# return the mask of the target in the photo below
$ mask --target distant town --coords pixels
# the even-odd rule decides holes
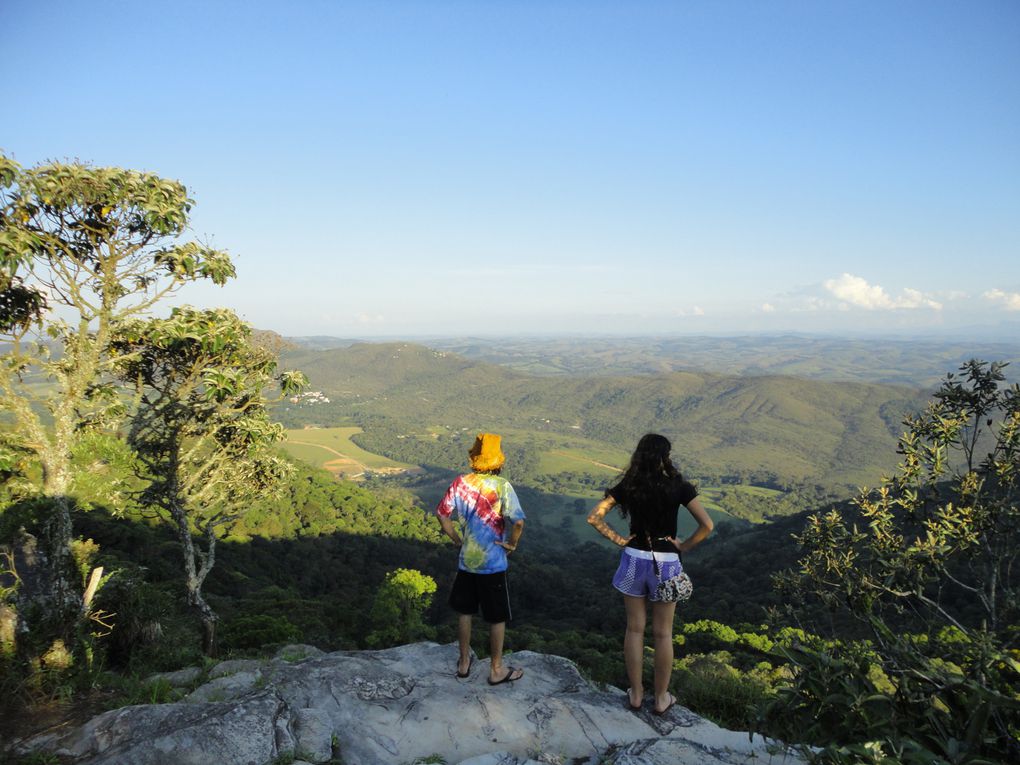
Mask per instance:
[[[330,403],[330,399],[320,391],[311,391],[298,394],[289,398],[289,402],[296,404],[309,404]]]

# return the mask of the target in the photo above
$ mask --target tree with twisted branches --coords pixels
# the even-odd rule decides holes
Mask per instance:
[[[91,429],[114,428],[127,411],[114,383],[112,336],[123,323],[141,316],[188,283],[205,278],[220,286],[236,274],[227,253],[192,241],[181,241],[193,203],[182,184],[153,174],[115,168],[94,167],[81,162],[47,163],[27,170],[0,153],[0,393],[0,410],[12,425],[2,433],[8,450],[29,452],[41,475],[40,525],[49,572],[46,602],[37,604],[56,622],[72,627],[83,615],[82,587],[71,556],[74,479],[71,460],[76,447]]]
[[[138,456],[139,475],[145,486],[140,495],[140,505],[172,524],[182,548],[187,602],[199,616],[203,627],[203,651],[214,655],[217,617],[201,592],[203,583],[214,566],[217,535],[246,512],[256,500],[274,491],[291,467],[271,447],[285,437],[282,426],[271,421],[266,410],[272,388],[282,396],[294,395],[307,383],[302,373],[277,372],[276,355],[252,341],[252,329],[228,309],[200,310],[179,307],[166,319],[139,320],[122,325],[113,336],[119,378],[134,385],[136,396],[127,440]]]

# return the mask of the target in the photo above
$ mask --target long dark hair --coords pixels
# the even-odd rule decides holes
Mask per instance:
[[[670,458],[671,444],[667,438],[659,434],[649,433],[640,439],[632,456],[628,467],[616,485],[627,498],[627,503],[619,505],[621,514],[625,518],[636,509],[642,508],[647,504],[646,500],[661,489],[665,484],[675,479],[683,480],[681,474]]]

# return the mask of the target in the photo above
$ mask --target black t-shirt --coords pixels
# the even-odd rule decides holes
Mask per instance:
[[[655,551],[676,551],[671,543],[658,538],[667,537],[675,537],[677,533],[677,513],[681,505],[686,505],[699,495],[692,484],[678,477],[666,479],[657,491],[651,492],[640,507],[628,502],[628,492],[619,484],[607,490],[606,494],[627,510],[630,521],[630,531],[635,537],[627,546],[647,550],[648,546],[646,535],[651,537]]]

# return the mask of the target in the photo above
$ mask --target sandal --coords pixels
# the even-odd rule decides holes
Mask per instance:
[[[519,679],[523,676],[524,672],[522,669],[515,668],[511,666],[507,666],[507,674],[502,679],[494,681],[490,678],[488,681],[488,685],[497,685],[507,683],[511,683]]]
[[[636,706],[631,703],[630,689],[626,689],[627,696],[625,704],[626,708],[636,712],[641,711],[643,707],[643,703],[640,703]]]
[[[664,716],[671,708],[677,704],[677,698],[671,694],[668,695],[670,700],[666,707],[660,711],[653,708],[652,712],[657,716]]]

